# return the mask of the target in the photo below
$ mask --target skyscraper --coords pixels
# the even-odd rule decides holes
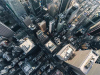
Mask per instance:
[[[10,12],[7,12],[9,11],[5,9],[7,8],[2,5],[0,5],[0,21],[6,25],[6,26],[10,28],[15,32],[21,28],[19,25],[21,24],[18,24],[18,23],[15,19]]]
[[[45,32],[46,28],[46,21],[43,20],[42,22],[38,23],[40,29],[44,32]]]
[[[74,5],[69,8],[64,12],[66,15],[67,23],[70,23],[77,14],[77,13],[79,9],[79,5],[80,4],[76,3]]]
[[[61,0],[60,4],[61,2],[61,8],[60,12],[62,13],[66,8],[68,8],[69,5],[70,7],[69,2],[71,2],[71,0]]]
[[[65,21],[60,21],[62,22],[58,23],[57,28],[57,32],[60,32],[62,29],[64,25]]]
[[[22,4],[17,0],[5,0],[7,5],[14,13],[18,18],[22,20],[22,17],[23,19],[26,15],[27,17],[27,14]]]
[[[0,23],[0,36],[3,36],[9,38],[13,36],[14,35],[14,31],[11,30],[11,29],[1,22]]]
[[[49,32],[52,33],[55,29],[55,20],[53,20],[49,22]]]
[[[54,4],[56,3],[52,3],[48,5],[48,10],[50,15],[54,17],[55,16],[56,16],[59,9],[58,10],[59,6],[59,5]]]
[[[17,17],[18,18],[27,26],[29,26],[29,24],[31,23],[31,22],[31,20],[25,10],[22,4],[17,0],[5,0],[6,3],[8,7]],[[25,22],[30,22],[28,23]]]
[[[35,16],[37,16],[41,15],[42,11],[41,13],[42,9],[40,8],[44,5],[41,3],[45,0],[41,1],[43,0],[29,0],[32,12]]]

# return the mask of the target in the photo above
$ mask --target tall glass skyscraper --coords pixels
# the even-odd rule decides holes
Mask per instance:
[[[11,30],[11,29],[1,22],[0,23],[0,36],[3,36],[9,38],[13,36],[14,35],[14,31]]]

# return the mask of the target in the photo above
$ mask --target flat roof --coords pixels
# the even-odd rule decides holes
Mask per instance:
[[[92,67],[87,75],[100,75],[100,64],[96,64],[96,62]]]
[[[70,44],[68,44],[64,46],[57,54],[57,55],[61,55],[65,50],[67,52],[69,49],[70,47],[73,51],[77,50]]]
[[[93,50],[88,50],[84,51],[77,51],[76,50],[75,55],[72,59],[65,61],[65,62],[71,65],[78,67],[80,67],[80,66],[88,56],[91,52]]]

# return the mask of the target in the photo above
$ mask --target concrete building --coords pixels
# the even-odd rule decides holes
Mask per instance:
[[[50,39],[45,45],[48,50],[52,53],[56,48],[57,47]]]
[[[27,40],[23,42],[20,46],[21,49],[23,49],[24,53],[27,54],[35,47],[34,41],[33,43],[30,39],[27,38]]]
[[[57,57],[65,62],[71,66],[78,75],[99,75],[100,74],[98,70],[94,68],[97,68],[99,68],[100,70],[100,68],[98,67],[97,66],[97,65],[100,66],[100,65],[95,63],[98,57],[99,57],[98,54],[97,55],[94,51],[90,50],[76,51],[75,50],[72,46],[71,48],[69,44],[65,46],[57,53]],[[97,71],[98,74],[96,74]],[[92,72],[93,70],[93,74]]]
[[[58,58],[59,58],[64,61],[67,61],[73,54],[76,49],[70,44],[69,44],[65,46],[56,54]]]
[[[72,60],[64,61],[67,63],[74,69],[75,69],[75,71],[81,75],[85,75],[88,74],[92,67],[95,63],[95,61],[96,61],[98,57],[99,56],[92,52],[94,51],[91,50],[87,50],[85,51],[76,51],[75,54],[74,58]]]

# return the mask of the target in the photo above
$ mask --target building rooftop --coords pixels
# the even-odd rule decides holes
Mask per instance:
[[[71,57],[76,49],[70,44],[65,45],[56,55],[59,56],[57,57],[64,61],[66,61],[71,58]]]
[[[45,44],[46,48],[50,50],[50,52],[53,52],[56,48],[57,47],[51,40],[49,41]]]
[[[91,52],[91,50],[87,50],[85,51],[76,51],[75,54],[74,58],[66,61],[65,62],[69,64],[73,65],[77,67],[80,67],[81,65]]]
[[[36,46],[35,45],[30,39],[28,39],[19,46],[24,50],[25,54],[26,54],[32,49]]]
[[[92,67],[88,74],[86,75],[99,75],[100,73],[100,64],[96,64],[96,62]]]

